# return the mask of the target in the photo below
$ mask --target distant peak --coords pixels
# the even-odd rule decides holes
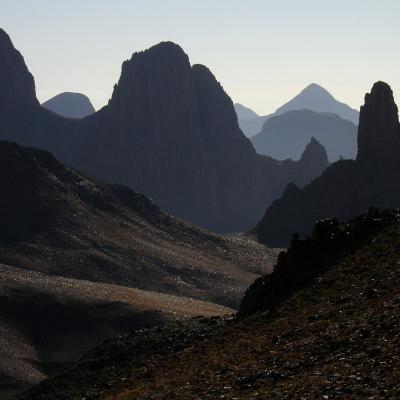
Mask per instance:
[[[308,161],[316,162],[321,165],[322,165],[324,170],[328,166],[329,162],[328,161],[328,156],[325,148],[315,137],[311,137],[310,141],[307,145],[301,157],[302,162]]]
[[[318,94],[331,97],[332,99],[333,97],[329,91],[323,87],[318,84],[314,83],[311,83],[302,90],[300,94],[309,94],[313,93],[314,94]]]

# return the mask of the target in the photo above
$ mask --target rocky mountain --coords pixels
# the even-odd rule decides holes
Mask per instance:
[[[358,152],[356,160],[348,160],[338,161],[325,170],[323,174],[301,190],[294,184],[289,185],[280,199],[275,201],[267,210],[265,215],[257,227],[258,236],[260,241],[275,246],[287,246],[293,231],[302,234],[310,234],[315,220],[327,217],[335,216],[341,219],[347,219],[367,211],[369,207],[391,208],[400,207],[400,191],[396,183],[400,176],[400,128],[397,109],[390,86],[382,82],[376,82],[373,87],[370,94],[365,95],[365,104],[361,107],[358,134]]]
[[[83,120],[75,120],[63,118],[39,106],[34,95],[35,89],[33,80],[6,33],[1,30],[3,64],[19,64],[25,67],[20,70],[21,76],[15,74],[2,83],[9,93],[18,81],[29,82],[15,90],[14,96],[31,96],[33,101],[0,110],[0,138],[50,151],[64,162],[94,177],[128,186],[150,197],[165,210],[179,217],[203,227],[219,232],[234,232],[248,230],[259,221],[267,205],[280,195],[288,182],[302,183],[297,180],[296,162],[280,162],[257,154],[250,142],[241,132],[231,100],[209,70],[201,65],[191,65],[188,57],[178,45],[169,42],[161,43],[143,52],[135,53],[130,60],[124,62],[120,79],[107,106]],[[322,171],[308,171],[309,176],[317,176]],[[5,69],[0,71],[0,76],[7,76]]]
[[[26,385],[35,384],[79,357],[84,352],[112,336],[148,326],[164,324],[168,320],[199,315],[222,315],[233,311],[230,307],[237,307],[246,287],[258,276],[269,271],[277,254],[244,237],[225,237],[209,233],[170,216],[144,196],[122,186],[106,184],[86,177],[66,167],[47,152],[31,148],[25,148],[10,142],[0,142],[0,286],[0,398]]]
[[[261,132],[251,138],[252,143],[259,154],[264,154],[277,159],[284,159],[289,158],[293,160],[298,160],[303,152],[304,147],[309,141],[311,137],[315,137],[325,148],[330,162],[336,161],[342,157],[346,159],[355,159],[357,152],[357,127],[353,123],[334,114],[320,113],[308,110],[295,110],[269,118],[263,125]]]
[[[50,110],[62,116],[69,118],[76,118],[78,119],[83,118],[94,113],[95,110],[88,97],[80,93],[66,92],[59,94],[41,104],[43,107]]]
[[[351,121],[354,124],[358,124],[359,115],[357,111],[351,108],[347,105],[338,101],[325,89],[318,84],[312,83],[305,88],[301,92],[288,102],[283,105],[276,110],[275,115],[280,115],[292,110],[309,110],[321,113],[327,113],[339,115],[342,119]]]
[[[302,398],[306,392],[308,398],[345,398],[354,399],[381,398],[396,399],[400,389],[400,376],[397,368],[400,327],[396,312],[399,306],[400,269],[398,250],[400,243],[399,210],[379,212],[374,211],[341,226],[334,219],[317,224],[313,238],[307,240],[295,239],[290,249],[281,255],[273,274],[260,279],[250,289],[243,303],[242,313],[234,320],[230,318],[195,319],[181,323],[168,324],[161,328],[141,331],[108,342],[88,353],[76,364],[58,376],[44,382],[23,396],[22,400],[34,400],[100,398],[117,400],[140,399],[163,399],[190,400],[203,399]]]

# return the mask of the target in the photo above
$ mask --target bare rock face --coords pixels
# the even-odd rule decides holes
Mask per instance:
[[[0,106],[0,110],[4,110],[23,107],[27,105],[33,105],[38,104],[35,92],[35,85],[33,76],[28,70],[22,56],[14,47],[9,37],[5,31],[0,28]]]
[[[400,189],[397,183],[400,177],[400,148],[399,144],[400,132],[397,110],[390,87],[382,82],[378,82],[373,87],[370,94],[365,96],[365,105],[361,108],[360,121],[358,132],[358,155],[356,161],[350,160],[338,161],[324,171],[322,175],[314,180],[302,190],[293,185],[288,187],[281,198],[273,202],[266,212],[264,217],[257,226],[258,237],[262,242],[279,247],[288,245],[291,235],[295,232],[305,235],[310,235],[314,222],[320,218],[336,217],[342,220],[351,218],[368,211],[369,207],[390,208],[400,207]]]

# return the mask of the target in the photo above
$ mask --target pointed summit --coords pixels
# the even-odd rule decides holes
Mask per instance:
[[[0,75],[2,84],[0,86],[0,109],[11,109],[20,108],[29,105],[37,105],[38,103],[36,97],[34,79],[25,64],[24,59],[20,53],[15,49],[10,38],[6,32],[0,28]]]
[[[400,162],[400,128],[398,114],[398,109],[394,101],[393,93],[389,85],[380,81],[374,84],[370,93],[365,95],[365,102],[360,111],[360,123],[358,131],[358,152],[357,161],[367,164],[371,167],[376,168],[397,167]]]
[[[358,112],[347,105],[336,100],[326,89],[315,83],[313,83],[304,88],[300,93],[287,103],[277,109],[275,114],[283,114],[289,111],[296,110],[309,110],[321,113],[329,113],[336,114],[346,120],[353,122],[354,124],[358,124]]]

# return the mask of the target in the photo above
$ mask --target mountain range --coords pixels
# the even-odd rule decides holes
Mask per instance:
[[[316,162],[318,168],[309,170],[292,161],[280,162],[268,157],[257,155],[249,140],[243,135],[238,125],[232,101],[206,66],[190,64],[188,57],[178,45],[170,42],[161,43],[145,51],[133,54],[132,58],[123,63],[121,75],[107,106],[82,120],[66,119],[40,106],[36,98],[34,81],[20,53],[14,48],[10,39],[4,31],[0,31],[0,74],[2,81],[0,92],[0,138],[50,151],[62,161],[87,174],[107,181],[126,185],[150,197],[165,210],[196,225],[219,232],[234,232],[248,230],[257,224],[268,205],[279,196],[290,181],[303,185],[322,173],[321,162]],[[314,167],[312,160],[304,165]],[[320,153],[314,156],[320,161]]]
[[[257,227],[258,236],[261,241],[273,246],[285,246],[289,243],[291,235],[295,232],[305,235],[310,235],[315,220],[334,216],[340,219],[347,219],[367,211],[369,207],[390,208],[400,207],[400,191],[396,183],[400,177],[400,127],[397,109],[390,86],[383,82],[378,82],[373,85],[371,92],[365,96],[365,103],[361,108],[357,139],[358,143],[358,151],[356,160],[341,160],[334,163],[319,177],[302,189],[293,184],[288,185],[283,195],[268,208],[264,217]]]
[[[357,126],[351,122],[343,119],[335,114],[323,113],[307,110],[294,110],[269,118],[264,124],[261,132],[251,138],[252,143],[258,154],[265,154],[277,159],[284,159],[289,158],[293,160],[298,160],[301,156],[305,143],[308,143],[311,137],[315,138],[325,147],[330,162],[338,161],[340,158],[351,159],[355,159],[357,152]]]
[[[83,118],[94,113],[95,110],[88,97],[80,93],[66,92],[61,93],[42,103],[42,107],[46,108],[62,116],[69,118]]]
[[[282,115],[289,111],[300,110],[308,110],[326,114],[336,114],[344,120],[347,120],[358,126],[359,112],[353,109],[346,104],[337,100],[324,88],[316,83],[312,83],[305,88],[297,95],[286,103],[278,108],[274,113],[263,116],[259,115],[249,108],[239,103],[235,103],[235,109],[238,119],[240,127],[247,137],[252,137],[261,132],[263,126],[266,120],[274,116]]]

